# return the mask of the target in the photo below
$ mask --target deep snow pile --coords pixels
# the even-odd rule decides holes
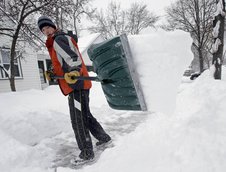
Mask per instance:
[[[105,150],[102,154],[99,160],[94,164],[77,170],[77,171],[94,172],[106,171],[111,172],[135,172],[139,171],[146,172],[165,172],[186,171],[191,172],[195,171],[206,172],[210,171],[223,172],[226,167],[225,161],[226,157],[226,151],[225,147],[226,143],[226,78],[222,81],[216,81],[211,78],[211,72],[207,71],[193,82],[188,82],[181,84],[180,89],[175,88],[180,82],[180,76],[183,70],[179,68],[180,64],[183,66],[188,59],[190,48],[188,36],[184,35],[180,32],[172,33],[165,33],[161,31],[149,36],[129,37],[131,47],[136,59],[137,68],[141,78],[141,83],[144,90],[146,100],[149,108],[149,112],[116,111],[109,108],[103,94],[99,83],[93,83],[93,88],[90,95],[91,101],[91,109],[94,115],[101,123],[114,140],[115,147]],[[79,153],[73,134],[71,127],[67,102],[67,98],[61,95],[60,91],[56,86],[52,86],[43,91],[39,90],[32,90],[14,93],[6,93],[0,94],[0,155],[0,168],[1,172],[52,172],[56,169],[51,168],[60,151],[63,159],[64,153],[69,150],[74,153]],[[58,167],[57,172],[70,172],[75,170],[64,167]],[[174,114],[169,112],[173,110],[176,94],[177,95],[176,110]],[[222,70],[226,75],[226,68]],[[165,51],[161,51],[163,50],[158,46],[162,46]],[[167,40],[162,43],[163,38]]]
[[[225,161],[226,157],[226,148],[225,150],[226,139],[226,76],[223,81],[217,81],[212,78],[211,72],[207,70],[205,73],[192,83],[186,83],[187,85],[182,85],[177,101],[177,107],[175,115],[169,116],[159,113],[154,113],[132,133],[118,140],[116,147],[103,153],[98,163],[92,166],[88,166],[80,171],[92,172],[105,171],[113,172],[117,171],[124,172],[136,172],[138,171],[147,172],[151,171],[156,172],[174,172],[176,171],[191,172],[197,171],[202,172],[224,172],[226,167]],[[226,68],[223,68],[224,74],[226,74]],[[61,169],[62,172],[66,169]]]
[[[183,32],[179,31],[173,32],[166,32],[162,30],[154,31],[147,35],[130,36],[128,39],[130,44],[132,53],[135,60],[136,69],[138,71],[145,98],[149,111],[161,112],[169,114],[172,114],[175,108],[175,105],[178,88],[180,84],[182,75],[187,67],[189,66],[193,56],[190,49],[192,41],[189,36]]]
[[[67,112],[67,102],[64,97],[62,97],[60,92],[49,88],[44,91],[37,90],[33,90],[14,93],[2,93],[0,96],[1,103],[0,106],[1,111],[0,116],[0,150],[1,154],[0,159],[0,168],[2,172],[19,171],[21,167],[30,166],[34,171],[35,167],[44,166],[46,167],[51,162],[47,160],[52,158],[50,157],[55,155],[53,154],[49,154],[48,150],[43,149],[41,142],[46,139],[55,136],[55,135],[65,131],[68,131],[70,127],[67,123],[68,123],[68,116],[66,116],[65,111]],[[45,161],[42,161],[43,157],[45,157]]]

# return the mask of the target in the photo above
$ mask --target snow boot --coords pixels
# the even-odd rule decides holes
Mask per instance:
[[[84,149],[84,151],[83,149],[79,155],[79,159],[80,158],[84,160],[90,160],[94,158],[94,153],[92,149]]]
[[[100,146],[111,141],[111,137],[107,135],[107,137],[103,140],[99,140],[96,144],[96,146]]]

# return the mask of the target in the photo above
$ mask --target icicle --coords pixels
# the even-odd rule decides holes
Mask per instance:
[[[213,32],[212,33],[214,38],[217,38],[219,34],[219,30],[221,22],[219,20],[214,28],[213,27]]]

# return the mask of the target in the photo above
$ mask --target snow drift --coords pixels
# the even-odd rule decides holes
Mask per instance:
[[[181,81],[181,77],[188,66],[189,66],[192,59],[192,54],[190,49],[192,41],[189,36],[180,31],[172,32],[166,32],[162,30],[154,31],[150,34],[147,35],[131,36],[128,38],[137,69],[140,76],[140,79],[146,101],[149,111],[154,111],[161,112],[169,114],[169,115],[173,113],[175,106],[177,91]]]
[[[151,114],[147,120],[142,124],[132,133],[118,140],[116,147],[108,151],[104,152],[98,163],[92,166],[88,166],[80,171],[92,172],[105,171],[135,172],[139,171],[146,172],[152,171],[157,172],[173,172],[177,171],[190,172],[196,171],[203,172],[224,172],[226,165],[224,162],[226,157],[226,149],[224,148],[226,143],[226,119],[225,115],[226,111],[226,81],[215,81],[212,77],[210,71],[207,71],[193,83],[186,83],[186,86],[182,85],[180,92],[178,95],[176,114],[170,117],[165,114],[159,113]],[[224,67],[224,74],[226,71]]]
[[[115,111],[109,108],[99,83],[94,83],[91,92],[91,110],[94,115],[112,137],[115,146],[104,151],[98,161],[94,164],[77,170],[83,172],[98,172],[102,171],[115,172],[135,172],[139,171],[146,172],[173,172],[177,171],[190,172],[196,171],[203,172],[223,172],[225,168],[226,151],[225,147],[226,143],[226,77],[221,81],[212,80],[211,72],[207,71],[193,82],[187,82],[180,85],[180,90],[175,87],[180,84],[182,74],[191,55],[189,37],[180,32],[168,33],[161,31],[154,34],[128,37],[133,51],[148,107],[150,112]],[[79,153],[71,127],[67,102],[67,97],[62,96],[57,86],[52,86],[44,90],[31,90],[14,93],[0,93],[0,110],[0,168],[1,172],[54,172],[53,164],[58,155],[66,159],[65,152],[70,151],[76,154]],[[75,170],[65,167],[58,167],[57,172],[70,172]],[[175,113],[171,113],[176,106]],[[223,68],[224,75],[226,70]]]

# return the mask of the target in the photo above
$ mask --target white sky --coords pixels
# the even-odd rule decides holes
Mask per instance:
[[[164,8],[168,6],[172,3],[176,1],[177,0],[93,0],[94,3],[92,4],[96,4],[95,7],[99,8],[103,8],[103,9],[107,7],[110,2],[113,1],[120,2],[122,8],[128,8],[132,2],[138,2],[149,5],[148,6],[148,9],[158,15],[163,15],[164,13]]]

